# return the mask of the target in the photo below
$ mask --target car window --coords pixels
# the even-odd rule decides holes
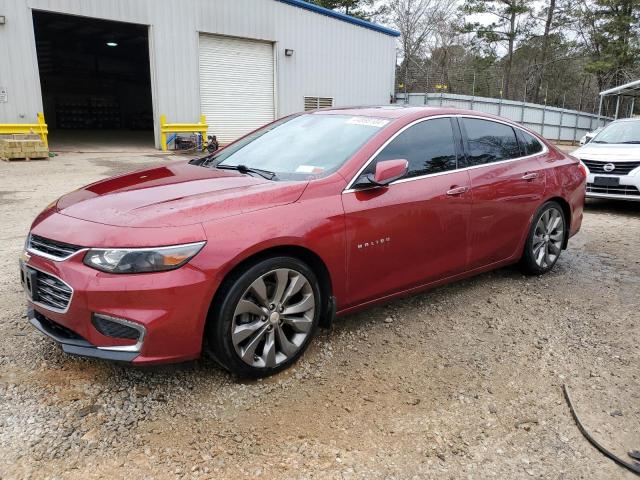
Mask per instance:
[[[520,152],[519,147],[514,130],[511,126],[504,124],[488,120],[468,118],[462,118],[467,137],[468,151],[468,157],[470,165],[477,165],[490,163],[520,157]]]
[[[540,141],[532,135],[527,133],[523,131],[519,131],[519,133],[522,145],[521,145],[524,155],[532,155],[540,152],[544,149]]]
[[[424,121],[410,127],[400,134],[381,151],[363,173],[373,173],[377,162],[385,160],[406,159],[409,164],[407,177],[412,177],[442,172],[455,169],[457,157],[452,126],[450,118],[439,118]]]
[[[614,122],[605,127],[602,131],[595,136],[592,141],[593,143],[626,144],[640,144],[640,121],[621,121],[619,122]]]
[[[274,172],[277,176],[276,180],[302,180],[324,176],[336,170],[345,162],[367,141],[390,123],[388,119],[353,115],[313,113],[290,117],[266,126],[254,132],[210,156],[204,157],[203,166],[226,168],[240,166]]]

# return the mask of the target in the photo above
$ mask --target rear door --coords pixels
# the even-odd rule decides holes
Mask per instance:
[[[539,159],[539,155],[527,153],[527,146],[514,127],[507,124],[483,118],[461,117],[460,120],[464,138],[470,177],[472,204],[470,231],[471,255],[469,269],[485,266],[510,258],[516,254],[529,227],[532,216],[543,199],[545,187],[545,172]],[[530,138],[543,150],[542,144],[526,133]]]
[[[449,117],[424,120],[402,131],[381,150],[362,173],[373,173],[378,160],[406,159],[409,163],[408,175],[386,187],[363,190],[348,189],[342,194],[346,217],[349,303],[356,304],[456,274],[465,270],[467,263],[468,225],[471,206],[468,171],[458,169],[461,152],[456,123]]]

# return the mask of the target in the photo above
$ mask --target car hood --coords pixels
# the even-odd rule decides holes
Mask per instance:
[[[640,161],[640,144],[598,144],[590,143],[573,152],[572,155],[581,159],[607,161]]]
[[[70,217],[108,225],[136,227],[168,227],[194,224],[294,202],[299,198],[308,182],[291,182],[271,181],[242,174],[235,171],[212,169],[180,162],[176,164],[138,171],[100,181],[70,193],[60,198],[56,205],[56,211]]]

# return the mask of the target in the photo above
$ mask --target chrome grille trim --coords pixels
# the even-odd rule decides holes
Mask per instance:
[[[85,251],[89,249],[83,247],[45,238],[34,234],[30,234],[27,240],[27,251],[35,255],[55,261],[62,261],[66,260],[79,252]]]
[[[596,174],[615,175],[621,176],[622,175],[627,175],[632,171],[639,167],[640,167],[640,161],[620,162],[622,161],[604,161],[596,160],[582,159],[582,161],[587,167],[590,173]],[[609,172],[604,170],[604,166],[611,163],[616,168]]]
[[[26,268],[32,269],[38,272],[36,289],[40,299],[34,301],[28,294],[29,301],[38,306],[57,313],[67,313],[74,294],[74,289],[60,278],[52,274],[27,264]],[[58,293],[54,296],[48,289],[54,290]],[[40,284],[46,285],[44,292]]]

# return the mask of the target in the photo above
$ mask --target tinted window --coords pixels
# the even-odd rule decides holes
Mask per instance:
[[[519,145],[513,128],[507,125],[487,120],[464,118],[463,122],[466,132],[468,140],[468,147],[469,161],[471,165],[484,164],[520,157]]]
[[[543,149],[543,147],[539,140],[533,136],[521,130],[519,133],[520,134],[521,144],[524,155],[532,155],[541,152]]]
[[[405,159],[410,163],[407,177],[412,177],[456,169],[456,153],[451,122],[450,118],[439,118],[419,123],[409,128],[400,134],[379,153],[373,163],[366,169],[365,173],[373,173],[375,169],[375,163],[382,160]]]

